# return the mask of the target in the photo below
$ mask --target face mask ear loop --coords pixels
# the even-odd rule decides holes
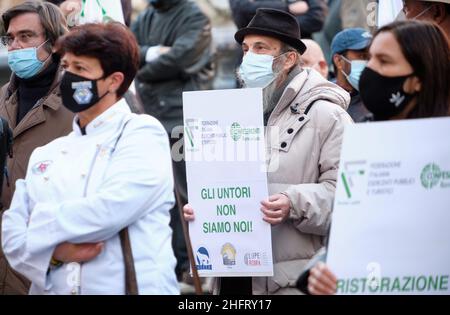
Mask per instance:
[[[349,79],[350,74],[344,73],[346,72],[342,69],[341,70],[342,74],[344,75],[348,82],[350,82],[350,77]],[[352,62],[344,56],[343,55],[339,55],[343,60],[349,64],[350,64],[351,67],[352,64]],[[350,73],[351,73],[351,68],[350,69]]]
[[[96,85],[98,81],[103,80],[104,80],[108,77],[110,76],[108,75],[103,75],[103,76],[95,80],[96,81]],[[108,90],[101,96],[100,96],[98,101],[99,101],[104,98],[108,93],[109,95],[110,91]],[[98,89],[98,84],[97,86],[97,91]]]
[[[36,48],[36,54],[38,50],[45,44],[50,40],[48,39],[45,41],[37,47]],[[52,55],[52,53],[50,52],[48,57],[43,61],[41,62],[46,63]]]
[[[283,56],[284,55],[285,55],[290,52],[294,52],[292,51],[289,51],[285,52],[273,58],[273,66],[275,61],[275,60]],[[277,74],[274,70],[274,74],[277,75],[280,73],[278,72]]]
[[[431,10],[432,7],[434,7],[434,4],[425,9],[420,13],[413,18],[412,19],[412,20],[416,20],[420,17],[422,16],[430,10]]]

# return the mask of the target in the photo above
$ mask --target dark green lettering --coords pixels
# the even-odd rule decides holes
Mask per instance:
[[[420,276],[417,280],[416,287],[418,291],[422,291],[425,290],[425,289],[427,285],[427,280],[425,276]],[[422,280],[423,280],[423,285],[421,288],[419,285],[419,281]]]
[[[393,284],[391,290],[392,291],[396,290],[400,292],[401,291],[400,282],[399,278],[397,277],[396,277],[393,282]]]
[[[340,278],[337,282],[336,293],[345,293],[344,288],[345,284],[345,280],[341,279]]]
[[[441,280],[440,283],[439,289],[442,290],[448,290],[448,284],[449,276],[447,275],[443,276],[441,276],[440,279]]]
[[[384,288],[386,288],[386,292],[390,291],[389,290],[390,278],[386,277],[383,277],[381,281],[380,290],[380,292],[383,292],[384,290]]]
[[[404,282],[405,280],[402,290],[404,292],[408,292],[411,290],[407,289],[409,283],[411,279],[411,277],[403,277]]]
[[[427,290],[438,290],[439,276],[429,276]]]
[[[351,293],[355,293],[358,292],[358,283],[359,279],[355,278],[356,279],[352,279],[351,282],[351,287],[350,291]]]

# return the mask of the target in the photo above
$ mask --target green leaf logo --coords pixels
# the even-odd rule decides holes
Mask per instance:
[[[421,176],[421,182],[424,188],[429,189],[431,189],[437,185],[438,185],[441,179],[442,175],[442,173],[440,169],[436,164],[432,163],[427,165],[426,165],[422,171]]]
[[[242,130],[241,125],[235,122],[231,126],[230,132],[231,136],[234,141],[238,141],[241,138],[242,134]]]

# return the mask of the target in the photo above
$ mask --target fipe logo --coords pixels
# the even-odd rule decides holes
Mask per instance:
[[[244,261],[247,266],[260,266],[262,265],[261,258],[261,254],[257,252],[253,252],[255,253],[246,253],[244,256]]]
[[[211,264],[208,250],[204,247],[199,247],[196,253],[197,267],[198,270],[212,270],[212,264]]]

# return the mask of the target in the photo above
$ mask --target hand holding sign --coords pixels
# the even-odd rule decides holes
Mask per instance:
[[[183,208],[183,212],[185,221],[187,222],[191,222],[195,220],[194,211],[194,209],[190,206],[192,205],[186,204]]]
[[[316,295],[333,295],[336,291],[337,278],[323,262],[319,262],[310,270],[310,274],[308,280],[308,289],[311,294]]]
[[[262,201],[261,204],[262,205],[261,210],[264,214],[263,220],[269,223],[269,224],[276,225],[284,221],[288,217],[291,206],[290,200],[285,195],[281,194],[269,196],[268,200]],[[184,219],[188,222],[191,222],[195,220],[194,209],[187,203],[183,208]]]
[[[291,207],[291,203],[288,197],[282,194],[277,194],[269,197],[268,201],[262,201],[261,203],[262,205],[261,210],[264,214],[263,220],[270,224],[275,225],[282,223],[286,219],[288,218]]]

